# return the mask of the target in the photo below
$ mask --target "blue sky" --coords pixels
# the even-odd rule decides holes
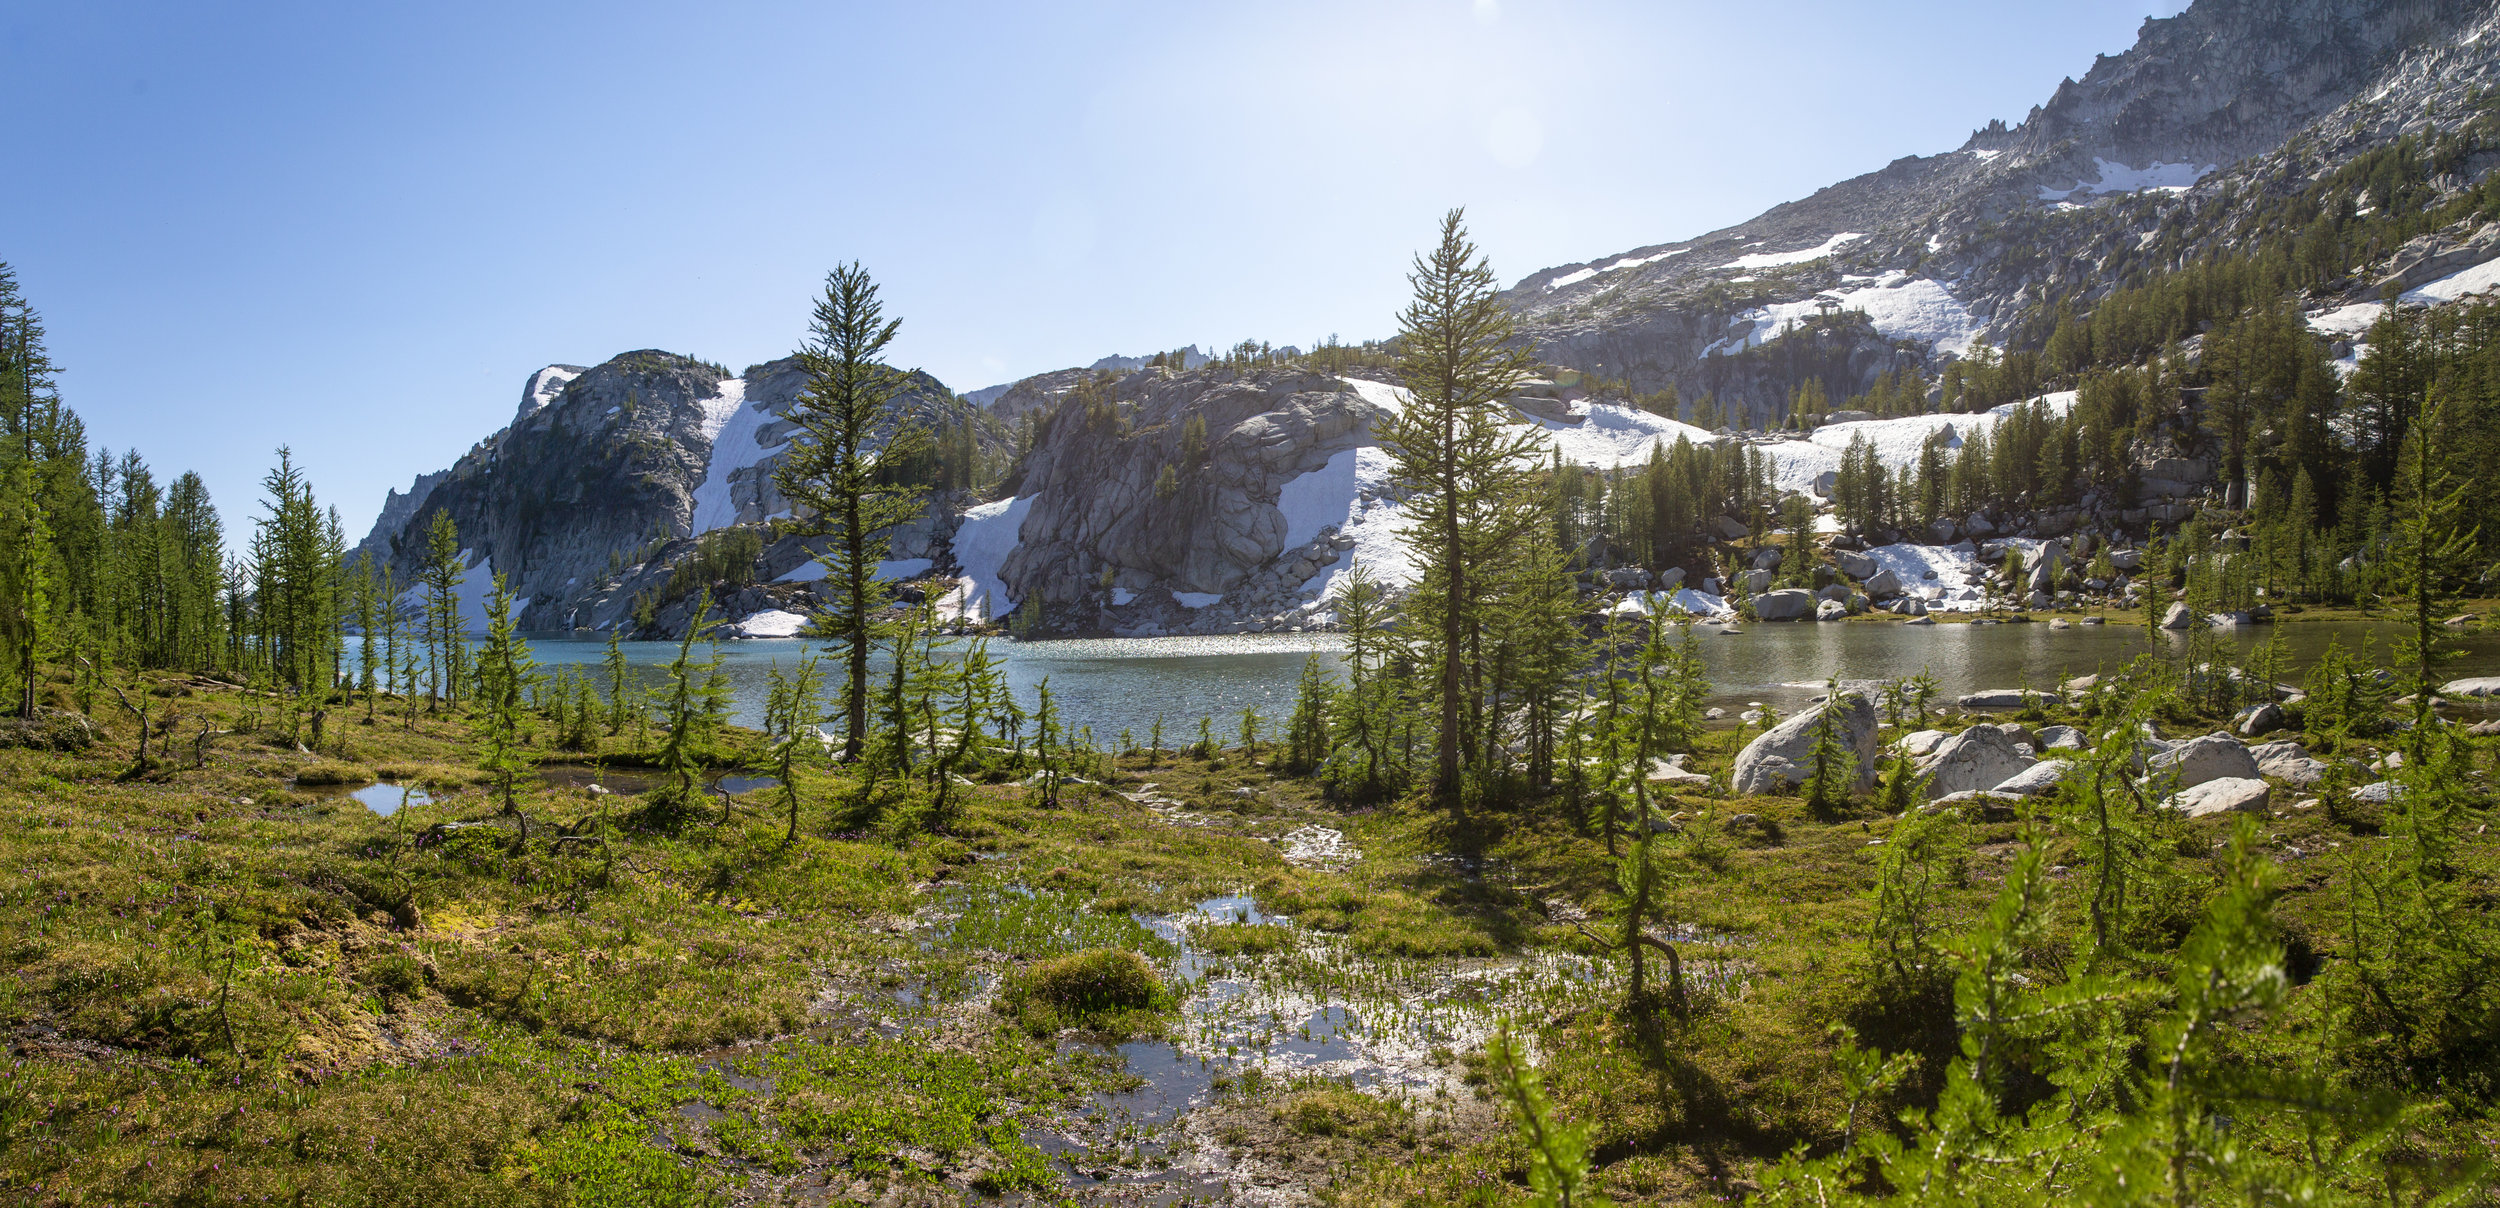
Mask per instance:
[[[834,262],[863,260],[904,322],[898,357],[966,390],[1116,353],[1261,338],[1281,344],[1386,335],[1405,288],[1401,273],[1443,209],[1461,203],[1505,283],[1541,268],[1707,231],[1907,154],[1949,150],[1992,117],[2012,121],[2181,0],[2067,0],[2063,3],[1534,3],[1522,0],[1238,4],[438,3],[424,4],[90,3],[12,6],[0,19],[10,188],[0,189],[0,252],[45,317],[64,392],[101,446],[139,448],[161,474],[200,469],[233,528],[256,508],[257,481],[285,442],[360,537],[388,487],[444,465],[509,420],[529,371],[654,346],[741,367],[788,353],[802,336],[810,296]]]

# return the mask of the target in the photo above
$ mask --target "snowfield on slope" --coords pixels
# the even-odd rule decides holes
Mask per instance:
[[[756,435],[771,421],[760,405],[748,406],[745,402],[746,382],[739,377],[720,382],[720,393],[702,403],[705,413],[703,429],[710,442],[705,478],[694,493],[692,529],[695,536],[735,524],[738,511],[731,497],[730,476],[736,471],[758,463],[779,449],[761,449]]]
[[[1801,440],[1787,440],[1761,446],[1774,463],[1774,484],[1779,491],[1812,494],[1815,480],[1824,473],[1838,471],[1842,455],[1855,437],[1865,436],[1888,471],[1916,462],[1922,445],[1931,433],[1951,430],[1946,447],[1958,449],[1970,434],[1987,431],[2018,409],[2042,402],[2052,414],[2064,416],[2075,403],[2075,391],[2049,393],[2029,402],[2004,404],[1983,413],[1955,414],[1929,414],[1824,425]]]
[[[1345,578],[1358,563],[1383,583],[1410,584],[1420,579],[1420,569],[1404,538],[1410,519],[1390,486],[1391,456],[1376,446],[1366,445],[1337,452],[1325,466],[1289,481],[1280,488],[1278,505],[1287,522],[1285,550],[1301,549],[1332,524],[1354,544],[1335,563],[1323,568],[1300,588],[1303,594],[1324,601],[1341,593]]]
[[[1965,355],[1977,337],[1979,325],[1967,309],[1939,282],[1894,270],[1875,278],[1847,278],[1868,283],[1860,288],[1829,291],[1814,298],[1775,304],[1742,313],[1739,319],[1752,325],[1746,331],[1713,344],[1704,353],[1743,351],[1777,339],[1789,324],[1819,315],[1824,300],[1836,302],[1839,310],[1865,312],[1877,333],[1889,339],[1915,340],[1929,344],[1938,352]]]
[[[970,619],[997,619],[1011,611],[1015,603],[998,575],[999,568],[1020,543],[1020,529],[1035,497],[1028,496],[983,504],[966,511],[953,539],[953,554],[964,579],[957,602]]]
[[[2141,170],[2126,164],[2095,157],[2098,181],[2081,183],[2073,189],[2060,190],[2039,186],[2037,199],[2043,201],[2069,201],[2079,194],[2094,196],[2151,191],[2177,193],[2185,191],[2219,166],[2212,164],[2198,166],[2192,162],[2168,163],[2156,162]]]
[[[1681,248],[1645,256],[1625,256],[1607,264],[1587,266],[1555,278],[1542,288],[1548,292],[1591,279],[1603,273],[1644,266],[1683,254],[1693,249]]]
[[[876,579],[891,582],[907,581],[926,574],[933,566],[932,560],[925,558],[881,560],[872,575]],[[827,568],[823,562],[812,559],[775,578],[775,583],[797,583],[821,581],[827,577]]]
[[[2348,376],[2357,370],[2361,358],[2367,354],[2368,344],[2359,338],[2386,312],[2385,302],[2361,302],[2305,315],[2306,326],[2318,334],[2342,337],[2352,341],[2351,353],[2333,363],[2341,374]],[[2500,259],[2494,259],[2444,276],[2402,293],[2399,303],[2416,306],[2437,306],[2484,294],[2500,286]]]
[[[1754,270],[1804,264],[1829,257],[1847,244],[1865,237],[1862,233],[1844,232],[1835,235],[1819,246],[1787,252],[1746,254],[1720,266],[1721,269]]]

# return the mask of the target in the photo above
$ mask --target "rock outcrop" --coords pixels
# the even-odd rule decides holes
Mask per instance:
[[[1932,799],[1967,791],[1988,791],[2031,768],[2037,760],[2020,748],[2019,728],[1984,724],[1970,727],[1961,734],[1945,739],[1913,764],[1918,774],[1927,777],[1927,794]]]
[[[1212,373],[1176,374],[1158,367],[1133,374],[1113,385],[1107,406],[1061,407],[1042,426],[1015,493],[1033,501],[1018,530],[1019,544],[997,570],[1015,601],[1038,600],[1055,616],[1054,628],[1085,629],[1126,608],[1178,623],[1187,618],[1165,604],[1172,594],[1215,599],[1191,612],[1237,597],[1222,615],[1282,610],[1319,566],[1338,561],[1336,547],[1320,540],[1322,524],[1300,532],[1282,506],[1286,486],[1346,456],[1345,486],[1357,482],[1351,456],[1384,412],[1341,379],[1290,370],[1234,377]]]
[[[776,544],[760,531],[762,523],[792,510],[770,482],[793,430],[785,415],[805,384],[794,357],[755,366],[734,377],[715,365],[656,350],[626,353],[594,367],[552,366],[531,375],[513,424],[474,447],[449,469],[420,477],[407,495],[393,492],[362,549],[404,586],[413,584],[434,514],[450,514],[467,557],[463,612],[472,628],[483,626],[476,604],[490,575],[504,574],[515,588],[521,628],[533,630],[608,628],[627,621],[639,606],[676,604],[647,597],[672,585],[693,590],[674,569],[704,551],[704,535],[746,526],[765,555],[730,577],[729,589],[797,567],[808,555],[794,543]],[[961,432],[994,458],[1005,451],[1005,438],[975,410],[925,374],[911,377],[870,442],[878,448],[905,424],[929,432]],[[943,507],[901,542],[924,547],[898,558],[932,558],[930,533],[945,528]],[[757,607],[784,604],[804,587],[755,595]]]
[[[1811,777],[1811,758],[1818,727],[1826,710],[1837,709],[1834,723],[1836,740],[1846,747],[1855,766],[1854,789],[1872,786],[1878,746],[1876,713],[1863,695],[1843,692],[1835,703],[1818,704],[1790,717],[1749,742],[1738,755],[1732,767],[1730,785],[1739,794],[1766,794],[1801,785]]]

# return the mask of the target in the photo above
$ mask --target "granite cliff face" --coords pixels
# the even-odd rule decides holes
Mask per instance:
[[[1324,472],[1332,461],[1371,443],[1371,427],[1386,411],[1342,379],[1292,370],[1240,375],[1206,371],[1178,374],[1157,367],[1117,381],[1108,407],[1060,406],[1042,426],[1017,487],[1018,499],[1028,500],[1013,549],[996,572],[1013,600],[1041,600],[1057,627],[1127,632],[1292,623],[1292,613],[1318,596],[1301,592],[1321,566],[1338,561],[1327,527],[1346,523],[1345,498],[1285,498],[1288,486]]]
[[[705,535],[741,527],[754,529],[766,550],[753,573],[767,580],[805,564],[809,554],[795,541],[776,542],[761,531],[768,520],[790,518],[791,506],[771,483],[794,426],[784,417],[806,384],[794,357],[754,366],[734,378],[717,365],[647,349],[621,355],[594,367],[553,366],[530,375],[516,419],[445,470],[421,476],[407,494],[394,491],[360,549],[392,569],[397,584],[413,584],[434,513],[448,512],[458,530],[470,573],[462,594],[473,625],[492,574],[503,573],[514,586],[524,629],[609,628],[629,619],[642,595],[666,587],[676,564],[697,551]],[[969,425],[991,457],[1004,457],[1004,445],[976,410],[926,374],[914,376],[876,438],[879,446],[906,422],[934,431],[953,423]],[[944,536],[940,510],[897,543],[924,551]]]
[[[2003,342],[2029,307],[2059,296],[2089,301],[2141,270],[2178,267],[2242,239],[2265,203],[2403,135],[2455,131],[2481,111],[2476,91],[2500,79],[2500,6],[2489,0],[2201,0],[2176,17],[2147,21],[2133,49],[2100,59],[2015,126],[1992,122],[1954,152],[1905,158],[1729,228],[1530,274],[1506,295],[1542,358],[1654,391],[1673,385],[1688,401],[1708,394],[1757,423],[1780,418],[1789,392],[1810,377],[1841,396],[1867,388],[1877,374],[1914,364],[1928,370],[1979,341]],[[2470,162],[2443,187],[2462,188],[2491,165]],[[1792,322],[1807,337],[1802,348],[1780,348]],[[2350,285],[2351,301],[2367,294],[2376,277]]]

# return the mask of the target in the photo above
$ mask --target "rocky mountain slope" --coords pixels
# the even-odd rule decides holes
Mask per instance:
[[[1777,422],[1797,385],[1814,377],[1836,398],[1864,390],[1878,374],[1913,363],[1926,370],[1982,341],[2004,342],[2029,309],[2063,297],[2087,303],[2140,271],[2177,267],[2246,237],[2245,220],[2265,204],[2400,136],[2458,130],[2483,110],[2482,90],[2500,75],[2500,7],[2488,0],[2201,0],[2174,18],[2147,20],[2133,49],[2101,59],[2012,128],[1993,122],[1950,153],[1908,157],[1732,227],[1529,274],[1507,296],[1544,359],[1692,400],[1709,394],[1757,422]],[[2442,187],[2463,188],[2491,165],[2462,163]],[[1806,320],[1807,347],[1782,348],[1784,330]],[[2376,278],[2350,283],[2351,300],[2370,292]]]
[[[527,629],[606,628],[630,616],[640,596],[665,585],[674,564],[697,551],[706,535],[743,526],[761,533],[765,521],[790,516],[790,506],[771,483],[793,429],[785,415],[805,385],[795,357],[752,366],[739,376],[685,356],[647,349],[620,355],[592,368],[554,365],[530,375],[514,423],[470,449],[452,468],[419,477],[408,493],[392,492],[372,531],[356,549],[391,568],[397,585],[414,583],[434,512],[449,512],[458,530],[465,563],[464,610],[476,625],[493,573],[507,574],[521,603],[520,624]],[[986,456],[1007,455],[995,425],[933,378],[920,373],[899,398],[877,444],[906,422],[928,431],[967,425]],[[765,540],[774,573],[788,572],[808,559],[796,543]]]
[[[1989,344],[2038,343],[2052,306],[2083,313],[2115,289],[2271,238],[2290,197],[2315,207],[2319,183],[2365,174],[2400,145],[2435,196],[2462,194],[2500,163],[2489,85],[2500,80],[2500,0],[2200,0],[2177,17],[2146,22],[2133,49],[2102,59],[2015,125],[1992,122],[1951,153],[1907,157],[1733,227],[1532,273],[1505,295],[1550,375],[1513,398],[1513,423],[1539,428],[1567,459],[1591,467],[1637,464],[1657,442],[1739,440],[1761,447],[1779,490],[1824,493],[1851,438],[1867,436],[1889,469],[1904,466],[1934,432],[1953,446],[2003,415],[1847,416],[1805,434],[1713,433],[1628,404],[1619,390],[1714,400],[1730,428],[1775,428],[1807,381],[1836,405],[1886,377],[1935,384],[1940,368]],[[1272,630],[1327,623],[1329,594],[1358,560],[1393,580],[1412,577],[1375,424],[1400,404],[1385,369],[1319,373],[1320,358],[1209,362],[1192,347],[1171,363],[1119,356],[959,396],[924,378],[903,408],[918,424],[969,426],[1006,471],[987,499],[947,493],[897,539],[889,576],[917,580],[963,618],[996,620],[1025,601],[1040,632],[1138,634]],[[769,484],[799,378],[788,360],[729,374],[681,357],[646,352],[533,374],[514,425],[390,502],[366,546],[391,559],[406,583],[427,513],[450,509],[474,564],[517,575],[532,628],[620,626],[665,635],[683,623],[689,585],[719,569],[722,532],[755,534],[719,586],[748,633],[787,632],[811,572],[805,548],[758,533],[788,507]],[[2306,285],[2311,327],[2349,345],[2388,298],[2440,304],[2500,285],[2500,227],[2476,212],[2415,206],[2446,225],[2364,245]],[[2053,513],[2021,507],[1939,523],[1935,542],[1990,533],[2115,535],[2195,514],[2210,468],[2154,449],[2140,498]],[[1722,588],[1744,568],[1689,565],[1682,591]]]

